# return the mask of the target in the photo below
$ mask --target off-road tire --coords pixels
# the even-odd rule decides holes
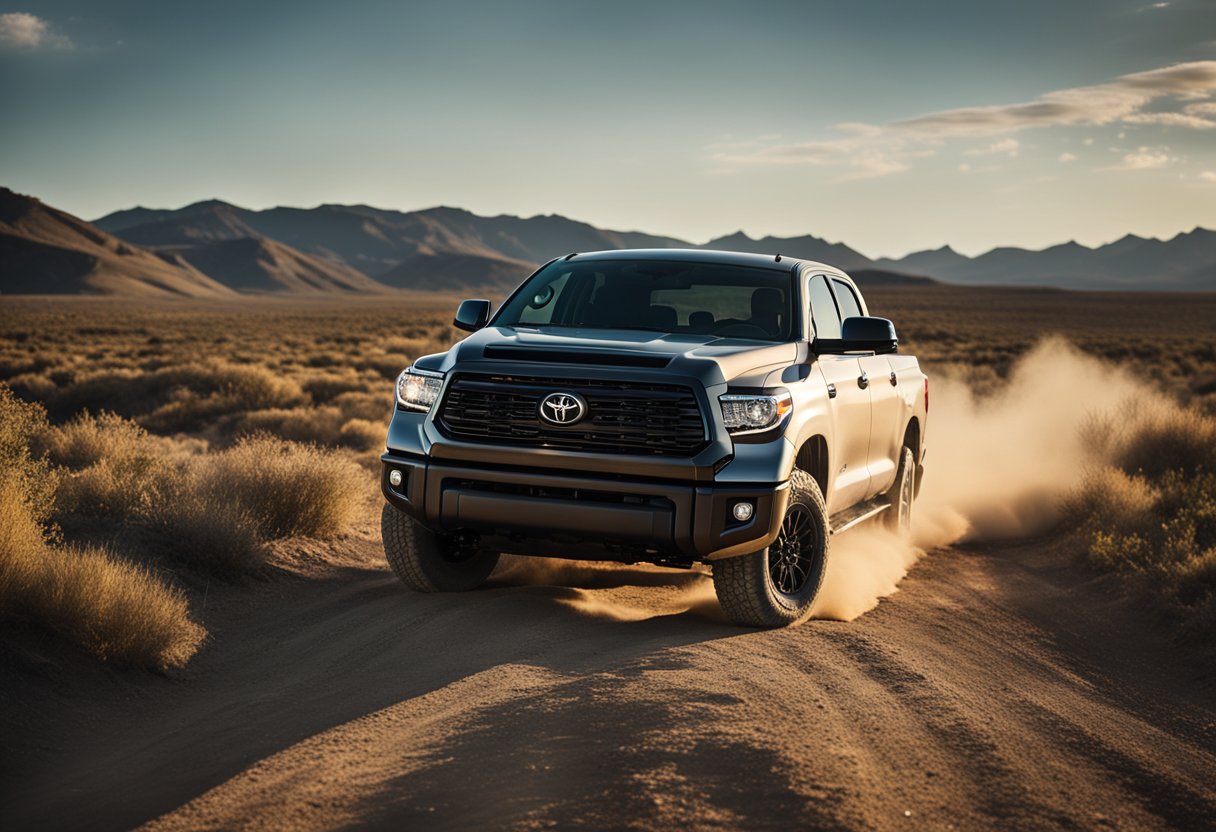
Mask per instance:
[[[805,512],[814,524],[813,537],[816,550],[804,584],[795,594],[785,594],[778,589],[770,573],[769,554],[777,544],[751,554],[714,561],[712,566],[713,582],[720,605],[729,620],[738,625],[752,627],[779,627],[794,623],[808,613],[818,594],[826,571],[830,538],[828,518],[825,502],[817,481],[808,473],[796,468],[790,479],[790,498],[786,518],[794,511]]]
[[[884,497],[890,508],[883,513],[885,526],[892,531],[903,534],[909,533],[911,526],[911,520],[915,491],[915,478],[916,466],[912,450],[906,446],[901,449],[895,482]]]
[[[451,537],[437,534],[422,526],[409,516],[386,502],[382,510],[381,526],[384,549],[387,561],[397,578],[410,589],[421,592],[457,592],[471,590],[484,583],[499,560],[499,553],[484,550],[460,551]]]

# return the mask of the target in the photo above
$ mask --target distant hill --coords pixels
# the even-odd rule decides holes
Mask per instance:
[[[419,289],[506,287],[537,264],[568,252],[635,247],[702,247],[816,259],[855,272],[869,270],[885,273],[887,283],[902,275],[966,284],[1040,285],[1079,289],[1180,290],[1216,290],[1216,232],[1198,229],[1166,241],[1129,236],[1107,246],[1089,248],[1072,242],[1037,251],[1005,246],[971,259],[947,247],[913,253],[903,258],[873,260],[842,242],[832,243],[814,236],[752,238],[740,231],[698,246],[673,237],[607,230],[556,215],[483,217],[458,208],[440,207],[410,213],[362,205],[324,205],[309,209],[281,207],[255,211],[213,199],[175,210],[137,208],[113,213],[96,221],[100,227],[133,242],[158,249],[245,238],[272,240],[324,261],[345,265],[391,287]]]
[[[1128,235],[1110,244],[1093,248],[1070,242],[1039,250],[1005,247],[997,248],[974,258],[968,258],[948,248],[914,253],[898,260],[879,260],[877,266],[930,275],[945,281],[970,284],[1051,286],[1070,289],[1113,290],[1216,291],[1216,232],[1200,228],[1163,240]]]
[[[231,295],[232,291],[179,258],[161,258],[138,246],[121,240],[76,217],[45,205],[36,199],[0,187],[0,294],[115,294],[140,297],[213,297]]]
[[[380,276],[379,281],[392,288],[420,290],[432,290],[436,288],[492,291],[504,294],[515,287],[534,270],[537,264],[515,260],[466,254],[427,254],[419,253],[409,257]]]
[[[874,266],[873,261],[842,243],[830,243],[810,235],[788,238],[780,238],[769,236],[755,241],[741,231],[730,235],[714,239],[705,244],[703,248],[766,254],[779,254],[822,262],[847,271]]]
[[[301,294],[344,292],[367,293],[384,292],[385,286],[343,263],[319,259],[267,238],[241,237],[186,246],[157,249],[161,256],[183,260],[202,272],[215,278],[229,288],[242,292],[287,292]]]

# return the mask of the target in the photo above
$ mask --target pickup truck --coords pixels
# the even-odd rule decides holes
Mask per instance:
[[[654,564],[682,569],[708,563],[722,610],[738,625],[768,627],[791,624],[809,612],[823,581],[831,536],[870,518],[906,531],[923,473],[929,383],[914,357],[900,354],[892,322],[871,316],[857,286],[842,270],[790,257],[698,250],[659,249],[570,254],[539,267],[494,313],[488,300],[465,300],[457,310],[453,325],[473,334],[444,352],[419,358],[400,375],[382,463],[382,539],[388,563],[405,586],[422,592],[469,591],[488,579],[502,553]]]

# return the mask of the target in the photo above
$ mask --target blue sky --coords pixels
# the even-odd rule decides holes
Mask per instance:
[[[815,233],[879,257],[947,243],[971,254],[996,245],[1042,246],[1071,239],[1094,245],[1132,232],[1166,237],[1198,225],[1216,228],[1216,0],[1177,0],[1167,3],[1084,0],[912,3],[901,0],[820,3],[450,2],[23,2],[6,8],[0,0],[0,182],[87,218],[134,205],[173,207],[213,196],[254,208],[350,201],[406,210],[445,204],[491,214],[559,213],[603,226],[674,234],[699,242],[740,228],[753,235]]]

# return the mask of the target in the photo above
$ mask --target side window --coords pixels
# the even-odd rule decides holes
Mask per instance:
[[[859,303],[853,290],[846,282],[837,279],[833,279],[834,288],[840,311],[841,320],[851,317],[857,317],[862,315]]]
[[[841,339],[841,320],[825,276],[819,275],[813,277],[809,283],[809,296],[815,333],[815,337],[825,339]]]

